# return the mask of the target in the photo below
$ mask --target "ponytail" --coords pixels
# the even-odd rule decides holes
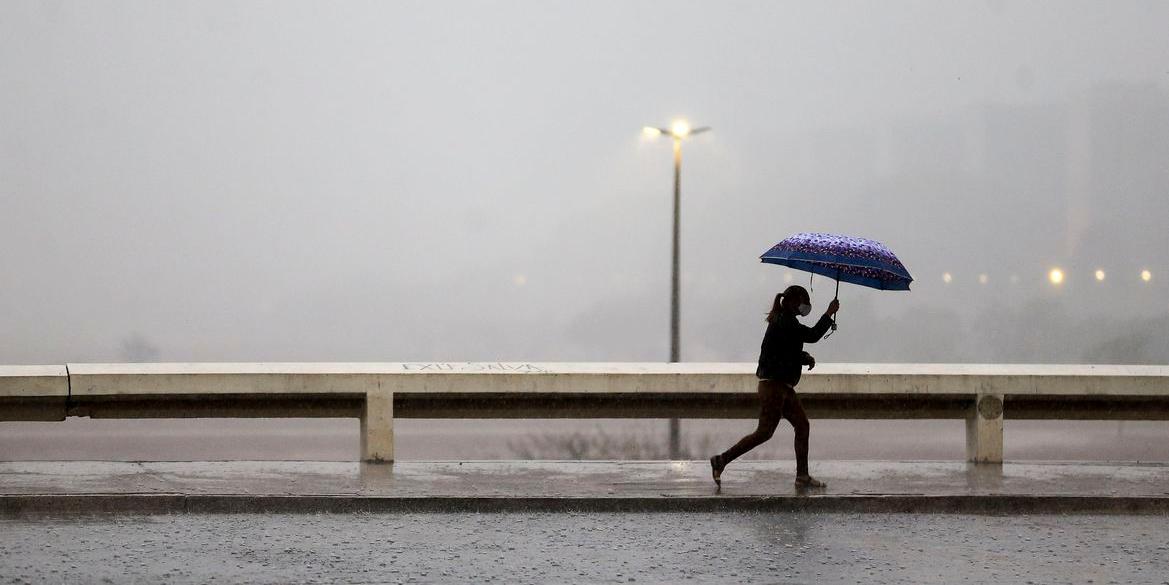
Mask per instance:
[[[767,315],[766,320],[769,323],[775,323],[779,318],[782,311],[782,302],[784,295],[782,292],[775,295],[773,305],[770,311]]]
[[[767,323],[774,323],[778,321],[784,309],[783,304],[784,298],[789,299],[789,304],[793,303],[808,302],[810,296],[805,288],[798,285],[791,285],[783,292],[776,294],[772,307],[766,318]]]

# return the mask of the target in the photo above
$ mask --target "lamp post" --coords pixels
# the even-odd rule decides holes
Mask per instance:
[[[652,137],[668,134],[673,140],[674,178],[673,205],[672,271],[671,292],[670,351],[670,363],[680,362],[680,350],[679,337],[680,315],[679,311],[680,287],[679,251],[680,243],[680,189],[681,167],[681,145],[683,140],[691,136],[711,130],[709,127],[692,128],[686,120],[680,119],[674,121],[668,129],[647,126],[643,128],[643,134]],[[678,459],[680,455],[680,424],[678,418],[671,418],[669,424],[669,454],[671,459]]]

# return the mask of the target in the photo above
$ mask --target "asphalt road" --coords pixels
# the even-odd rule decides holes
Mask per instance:
[[[151,516],[123,518],[0,520],[0,583],[535,583],[558,582],[605,583],[965,583],[1169,583],[1169,523],[1157,516],[1024,516],[727,514],[464,514]]]

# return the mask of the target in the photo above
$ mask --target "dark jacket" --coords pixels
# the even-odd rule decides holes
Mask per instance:
[[[812,328],[801,324],[793,314],[782,313],[776,321],[768,324],[762,344],[758,367],[756,374],[761,379],[772,379],[794,386],[800,381],[802,366],[808,363],[810,356],[802,350],[804,343],[814,343],[820,340],[832,324],[832,318],[825,314]]]

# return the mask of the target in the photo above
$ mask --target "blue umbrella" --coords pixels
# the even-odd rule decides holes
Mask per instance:
[[[821,233],[803,232],[785,239],[774,246],[760,257],[762,262],[775,264],[834,278],[838,295],[840,281],[882,290],[908,290],[913,279],[899,259],[885,246],[879,242],[862,238]]]

